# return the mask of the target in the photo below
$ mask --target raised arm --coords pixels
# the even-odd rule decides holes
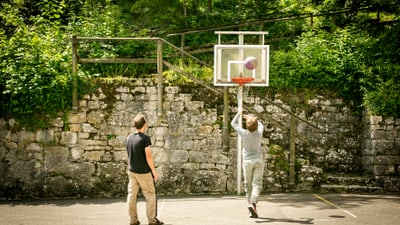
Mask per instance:
[[[240,115],[240,112],[238,112],[232,120],[231,123],[232,127],[236,130],[236,128],[240,127],[239,126],[238,120]]]

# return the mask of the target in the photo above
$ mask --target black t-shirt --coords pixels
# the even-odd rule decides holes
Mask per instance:
[[[151,142],[150,137],[142,133],[133,133],[127,137],[126,147],[128,155],[128,159],[130,164],[130,166],[129,170],[136,173],[146,173],[151,172],[150,166],[149,168],[146,158],[145,149],[145,148],[151,145]]]

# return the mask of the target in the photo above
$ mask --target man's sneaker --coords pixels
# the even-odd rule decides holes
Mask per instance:
[[[250,218],[258,218],[258,215],[256,209],[256,205],[254,204],[250,204],[249,203],[248,208],[250,212]]]
[[[156,218],[155,217],[156,222],[150,223],[148,224],[151,225],[162,225],[165,223],[160,221]]]

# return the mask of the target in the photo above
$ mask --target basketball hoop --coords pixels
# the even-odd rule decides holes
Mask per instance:
[[[259,86],[264,87],[269,87],[269,45],[265,45],[265,36],[269,32],[233,31],[217,31],[215,32],[218,36],[218,44],[214,46],[214,86],[224,86],[226,87],[237,86],[237,93],[238,109],[243,109],[243,98],[247,97],[251,87]],[[237,171],[237,194],[240,196],[242,187],[242,140],[240,135],[237,136]],[[238,35],[238,44],[223,44],[221,41],[221,35],[230,35],[234,34]],[[260,44],[250,43],[244,43],[244,35],[259,35],[262,40]],[[240,126],[242,125],[242,116],[240,116],[238,121]]]
[[[240,86],[244,86],[244,84],[249,83],[255,80],[254,79],[253,77],[235,77],[230,79],[235,83],[236,83]]]

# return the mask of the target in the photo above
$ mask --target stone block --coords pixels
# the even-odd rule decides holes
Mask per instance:
[[[211,136],[212,132],[213,134],[214,128],[215,127],[208,125],[200,125],[202,126],[198,126],[197,129],[196,133],[200,136],[206,137]]]
[[[147,87],[146,88],[146,93],[156,95],[157,93],[157,87],[155,86],[149,86]]]
[[[171,153],[170,161],[173,163],[177,163],[177,162],[181,163],[188,162],[189,156],[189,155],[188,151],[180,150],[176,150]]]
[[[18,161],[14,163],[9,167],[9,171],[8,171],[13,178],[16,179],[17,179],[23,182],[30,183],[33,179],[34,181],[35,170],[36,172],[35,165],[35,161],[31,160],[29,161]]]
[[[42,146],[37,143],[31,143],[27,145],[26,150],[32,152],[39,152],[43,150]]]
[[[54,141],[54,131],[52,130],[44,130],[40,129],[36,131],[35,138],[36,141],[42,143],[53,143]]]
[[[182,148],[184,150],[193,150],[194,148],[194,141],[190,139],[184,139],[182,140],[181,141],[180,148]]]
[[[136,87],[132,89],[131,93],[137,95],[138,94],[145,93],[146,92],[146,88],[142,86],[140,87]]]
[[[22,143],[25,144],[30,143],[35,141],[35,133],[28,131],[20,131],[16,133],[11,135],[11,140],[14,142]]]
[[[85,160],[92,161],[101,161],[102,158],[104,154],[104,151],[85,151],[83,155],[83,157]]]
[[[204,108],[204,102],[202,101],[187,101],[186,104],[187,109],[188,107],[189,112],[198,112]]]
[[[57,146],[47,146],[45,147],[44,148],[44,167],[47,172],[51,172],[64,171],[67,169],[67,161],[68,163],[70,153],[68,148],[67,147]]]
[[[177,94],[179,92],[180,88],[176,86],[168,86],[164,88],[164,90],[165,94]]]
[[[76,132],[65,131],[61,133],[61,139],[60,143],[64,145],[74,145],[78,143],[78,138],[77,138],[78,136]]]
[[[88,123],[83,123],[81,126],[81,132],[86,133],[96,133],[99,131],[96,128],[92,127],[92,125]]]
[[[108,150],[107,153],[106,151],[102,157],[102,161],[107,162],[112,162],[113,158],[113,156]]]
[[[143,109],[146,111],[157,111],[158,107],[158,101],[148,101],[150,102],[145,102],[147,103],[143,105]]]
[[[79,108],[86,108],[87,106],[87,100],[83,100],[79,101]]]
[[[176,95],[175,101],[179,102],[183,102],[185,103],[191,101],[192,97],[191,94],[184,94],[180,93],[180,95],[179,93],[177,97]]]
[[[221,146],[221,138],[215,137],[210,137],[202,139],[200,141],[195,144],[194,149],[198,150],[209,151],[213,149],[215,149],[219,147],[217,146]],[[234,145],[235,150],[237,146],[236,141],[235,143],[232,139],[231,145]]]
[[[55,118],[51,123],[51,126],[59,128],[63,128],[64,126],[64,122],[62,118],[58,117],[59,118]]]
[[[9,142],[5,144],[6,148],[7,149],[12,151],[16,151],[18,148],[18,144],[14,142]]]
[[[159,95],[157,94],[159,93],[151,93],[150,95],[149,93],[147,97],[146,97],[148,101],[152,102],[153,101],[158,102]]]
[[[396,172],[397,174],[396,166],[394,165],[387,165],[385,169],[384,174],[386,176],[392,176],[397,175]]]
[[[69,131],[74,132],[79,132],[81,127],[81,124],[69,124]]]
[[[165,140],[165,137],[169,136],[168,135],[169,130],[168,127],[156,127],[154,130],[154,134],[157,140]]]
[[[374,165],[373,168],[373,174],[376,176],[381,176],[385,174],[385,172],[386,166],[384,165]]]
[[[225,192],[226,190],[227,180],[227,176],[224,174],[221,175],[218,171],[213,171],[201,170],[196,172],[196,173],[191,175],[190,188],[190,192],[193,193],[218,193]]]
[[[153,148],[154,152],[154,161],[158,163],[165,163],[169,161],[169,157],[170,153],[166,151],[161,151],[156,148]]]
[[[77,113],[71,113],[69,119],[69,123],[73,124],[76,123],[82,123],[86,122],[86,113],[84,112],[81,112]]]
[[[121,93],[119,99],[119,100],[127,102],[125,101],[131,101],[133,100],[133,96],[129,93]]]
[[[87,139],[89,140],[80,139],[78,143],[82,146],[105,146],[107,145],[107,141],[105,140],[95,140]]]
[[[3,129],[0,128],[0,143],[3,142],[1,143],[6,143],[11,141],[12,137],[11,139],[11,131]]]
[[[182,167],[181,168],[187,171],[199,171],[197,170],[201,169],[201,165],[199,168],[199,163],[189,163],[191,162],[182,164]]]
[[[125,86],[121,86],[116,88],[116,92],[123,93],[129,93],[130,92],[130,88]]]
[[[127,155],[126,151],[114,151],[112,152],[114,159],[114,161],[118,162],[122,161],[125,161],[126,163],[127,159]]]
[[[100,109],[101,107],[101,102],[99,101],[94,101],[90,100],[92,101],[88,101],[88,109],[94,110],[96,109]]]
[[[44,180],[43,190],[46,196],[50,198],[55,197],[61,198],[79,195],[78,191],[73,181],[69,178],[64,177],[62,174],[58,175],[59,176],[46,177]]]
[[[376,156],[374,160],[374,163],[377,165],[394,165],[399,164],[400,160],[400,156],[398,155],[385,155],[381,156]]]
[[[75,147],[71,149],[71,153],[72,159],[77,160],[81,159],[83,155],[84,151],[82,148],[78,147]]]
[[[263,106],[262,106],[258,104],[254,106],[255,111],[259,113],[261,113],[265,111]]]
[[[126,172],[126,167],[127,165],[123,163],[111,163],[107,162],[109,163],[98,163],[97,166],[98,167],[97,171],[102,177],[109,178],[115,177],[119,174],[124,173],[125,170]]]
[[[219,153],[213,152],[215,153],[211,154],[211,162],[221,164],[227,164],[229,163],[229,159],[228,159],[227,155],[226,155]]]
[[[372,140],[371,145],[372,149],[374,149],[376,154],[379,155],[389,154],[389,155],[398,153],[396,149],[394,149],[395,144],[394,141],[390,140]]]
[[[90,137],[90,133],[86,133],[80,132],[78,134],[78,138],[81,139],[88,139]]]
[[[383,120],[382,116],[370,116],[369,119],[369,123],[372,125],[379,125]]]
[[[114,138],[112,137],[107,138],[108,140],[108,146],[117,147],[125,147],[125,143],[126,137],[124,137],[118,136]]]
[[[104,119],[105,115],[102,112],[98,111],[92,111],[87,115],[87,119],[88,123],[92,124],[97,128],[98,128],[104,123],[105,123]]]
[[[189,160],[190,162],[197,163],[208,162],[208,154],[203,152],[190,151],[189,156]]]

